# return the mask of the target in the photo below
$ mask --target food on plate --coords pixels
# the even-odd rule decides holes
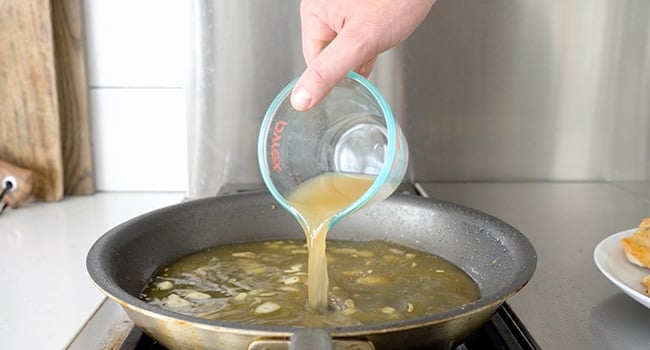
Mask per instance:
[[[411,319],[454,309],[476,300],[481,296],[477,283],[461,269],[443,258],[386,241],[357,242],[333,240],[328,242],[326,253],[329,267],[330,289],[328,295],[328,311],[324,313],[310,311],[307,301],[307,255],[303,253],[304,242],[284,240],[218,246],[184,257],[164,267],[154,275],[140,297],[147,302],[177,312],[202,318],[259,325],[284,326],[328,327],[363,325]]]
[[[646,275],[641,281],[641,284],[644,286],[646,294],[650,295],[650,275]]]
[[[636,231],[630,236],[621,239],[621,244],[625,252],[627,259],[632,263],[645,268],[650,268],[650,218],[644,218]]]
[[[633,264],[650,269],[650,218],[644,218],[641,222],[637,230],[630,236],[623,238],[620,242],[623,248],[627,258]],[[641,284],[646,288],[646,294],[650,295],[650,274],[641,280]]]

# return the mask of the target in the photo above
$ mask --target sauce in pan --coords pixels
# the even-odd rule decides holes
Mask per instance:
[[[479,291],[475,282],[459,268],[440,257],[384,241],[359,242],[345,241],[329,241],[326,250],[326,257],[329,267],[328,312],[313,312],[307,302],[308,296],[308,244],[295,241],[271,241],[219,246],[183,258],[165,267],[154,276],[141,295],[145,301],[177,312],[209,319],[215,319],[255,325],[331,327],[374,324],[420,317],[456,308],[480,298]]]
[[[220,246],[182,259],[167,267],[151,281],[142,295],[143,299],[153,304],[198,317],[260,325],[326,327],[361,325],[416,318],[455,308],[479,298],[479,290],[474,281],[461,270],[444,259],[384,241],[365,242],[331,241],[326,248],[326,236],[333,216],[340,210],[348,206],[369,189],[375,177],[329,173],[313,178],[300,185],[287,200],[303,216],[306,244],[290,241],[280,241]]]

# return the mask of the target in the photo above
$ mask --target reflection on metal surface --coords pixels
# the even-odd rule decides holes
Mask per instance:
[[[190,74],[188,85],[189,152],[190,176],[189,197],[214,196],[223,184],[231,182],[246,183],[261,183],[256,156],[256,145],[257,135],[265,110],[277,93],[304,69],[300,43],[299,0],[272,0],[258,1],[248,0],[226,1],[193,0]]]
[[[439,0],[425,21],[406,42],[381,56],[371,77],[389,101],[411,145],[413,178],[420,181],[483,181],[650,180],[650,2],[641,0],[552,0],[546,1],[524,0]],[[192,71],[188,98],[190,122],[190,197],[215,195],[222,184],[229,182],[261,183],[255,159],[255,140],[261,119],[273,96],[304,68],[300,47],[298,1],[195,1]]]
[[[399,96],[388,94],[396,114],[406,118],[404,125],[412,149],[416,178],[421,181],[441,180],[452,181],[475,180],[601,180],[650,178],[650,33],[650,3],[643,1],[578,0],[528,1],[497,0],[493,1],[439,0],[424,23],[405,44],[397,48],[400,54],[392,54],[378,61],[376,75],[380,89],[387,89],[395,84],[404,89]]]

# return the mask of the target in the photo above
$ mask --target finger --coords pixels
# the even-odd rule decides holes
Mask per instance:
[[[318,54],[299,79],[292,93],[291,101],[293,106],[296,110],[306,110],[311,108],[318,103],[329,93],[336,83],[342,79],[349,72],[362,65],[362,63],[370,61],[376,54],[368,50],[360,41],[353,37],[342,32],[326,47]]]
[[[327,25],[318,14],[319,12],[315,5],[303,1],[301,4],[301,41],[304,59],[308,67],[328,43],[336,37],[336,32]]]

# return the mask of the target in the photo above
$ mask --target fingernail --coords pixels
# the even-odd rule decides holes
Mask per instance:
[[[298,86],[293,92],[291,98],[291,102],[294,109],[301,111],[307,110],[311,102],[312,98],[308,91],[302,87]]]

